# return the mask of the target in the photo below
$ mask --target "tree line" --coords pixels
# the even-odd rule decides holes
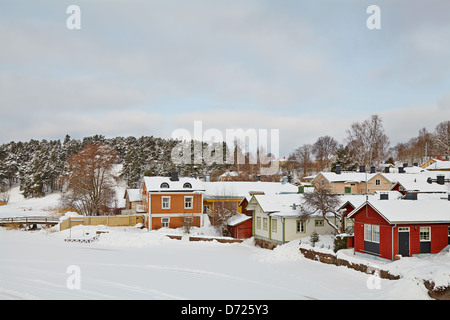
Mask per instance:
[[[73,139],[68,135],[62,140],[48,140],[44,139],[40,141],[32,139],[27,142],[11,142],[0,145],[0,191],[6,190],[17,184],[21,185],[20,190],[25,197],[41,197],[50,192],[63,190],[67,185],[73,169],[70,165],[70,159],[89,145],[107,145],[114,153],[114,164],[122,164],[122,169],[119,173],[120,177],[125,180],[129,188],[138,188],[143,176],[167,175],[173,171],[178,171],[180,175],[191,176],[202,176],[209,172],[213,172],[223,170],[220,164],[207,165],[175,166],[171,160],[171,150],[180,142],[172,139],[165,139],[151,136],[135,137],[124,137],[106,138],[100,134],[80,139]]]
[[[346,137],[342,144],[334,138],[327,135],[319,137],[313,144],[304,144],[297,148],[289,155],[288,162],[285,169],[289,175],[305,176],[325,170],[334,170],[336,165],[340,165],[342,170],[353,171],[361,165],[369,166],[390,163],[395,165],[395,161],[412,164],[425,162],[431,158],[450,159],[450,121],[443,121],[436,126],[432,132],[423,127],[418,131],[418,135],[403,143],[399,143],[394,146],[390,146],[390,141],[384,130],[382,118],[378,115],[372,115],[369,119],[359,122],[354,122],[346,132]]]
[[[69,160],[87,146],[93,144],[104,144],[114,151],[114,164],[122,164],[120,178],[125,179],[129,188],[138,188],[143,176],[167,176],[170,172],[177,171],[182,176],[204,177],[209,175],[212,181],[223,172],[233,170],[240,173],[239,180],[255,180],[261,165],[260,163],[250,165],[249,156],[238,144],[231,146],[235,158],[241,157],[245,159],[244,163],[227,164],[225,160],[220,163],[207,164],[203,163],[188,165],[174,165],[171,160],[171,153],[180,141],[172,139],[165,139],[151,136],[106,138],[100,134],[80,139],[73,139],[68,135],[62,140],[31,140],[27,142],[12,142],[0,145],[0,192],[8,189],[16,183],[25,197],[40,197],[49,192],[62,191],[68,184],[72,169]],[[391,147],[380,116],[372,115],[369,119],[359,122],[354,122],[346,132],[347,136],[344,142],[340,143],[334,138],[327,135],[321,136],[312,144],[305,144],[292,151],[287,162],[281,165],[278,175],[259,177],[264,181],[280,181],[282,176],[288,176],[293,183],[297,178],[341,165],[342,170],[354,170],[360,165],[371,165],[396,161],[412,163],[416,162],[421,163],[432,157],[450,158],[450,121],[442,121],[431,132],[424,128],[420,129],[417,136]],[[228,147],[223,143],[224,150]]]

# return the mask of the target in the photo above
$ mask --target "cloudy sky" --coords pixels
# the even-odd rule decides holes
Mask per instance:
[[[354,0],[121,0],[30,1],[2,0],[0,4],[0,142],[36,139],[63,139],[67,133],[75,139],[99,133],[108,137],[153,135],[168,138],[175,129],[182,128],[192,131],[195,119],[203,122],[203,129],[216,128],[224,131],[229,128],[280,129],[280,154],[286,156],[295,148],[305,143],[312,143],[321,135],[331,135],[343,143],[346,131],[353,121],[363,121],[373,113],[381,116],[392,145],[415,136],[423,126],[432,131],[439,122],[450,118],[450,0],[396,0],[376,1]],[[369,30],[366,26],[367,6],[377,4],[381,10],[381,30]],[[81,8],[81,30],[68,30],[66,8],[73,3]]]

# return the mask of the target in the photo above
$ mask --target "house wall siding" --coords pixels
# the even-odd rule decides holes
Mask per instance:
[[[431,249],[429,253],[436,254],[443,250],[448,244],[448,228],[450,224],[403,224],[395,226],[388,224],[386,220],[382,217],[370,206],[367,206],[360,209],[353,217],[355,220],[355,252],[365,253],[364,230],[364,224],[379,225],[380,227],[380,239],[379,256],[382,258],[391,259],[399,253],[399,249],[398,240],[399,240],[398,231],[399,227],[409,227],[409,250],[410,256],[420,254],[425,252],[421,252],[420,229],[422,227],[430,227],[431,233]]]
[[[202,213],[203,207],[202,194],[185,193],[181,194],[167,193],[161,193],[156,194],[150,194],[151,200],[151,214],[176,214],[185,213],[187,214]],[[170,209],[162,209],[162,197],[170,197]],[[185,203],[185,197],[193,197],[193,205],[191,209],[185,209],[184,205]]]

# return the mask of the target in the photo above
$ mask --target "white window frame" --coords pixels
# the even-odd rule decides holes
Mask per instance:
[[[382,185],[381,184],[381,180],[380,179],[376,179],[375,181],[375,185],[378,186]]]
[[[261,229],[261,217],[257,217],[256,223],[256,227],[257,229]]]
[[[211,205],[203,205],[203,207],[204,213],[208,213],[211,212]]]
[[[171,197],[169,196],[162,196],[161,199],[162,197],[161,201],[161,205],[162,209],[166,210],[170,209],[171,205]],[[166,202],[163,200],[168,199],[168,201]],[[165,207],[165,204],[167,204],[167,207]]]
[[[161,220],[161,225],[162,227],[166,227],[168,228],[170,224],[170,218],[168,217],[162,217]]]
[[[275,219],[271,219],[271,229],[272,233],[277,233],[277,220]]]
[[[324,219],[317,219],[319,220],[315,220],[315,227],[323,227],[324,225]]]
[[[376,243],[380,243],[380,226],[378,225],[372,225],[372,242]]]
[[[299,220],[297,220],[296,227],[296,233],[306,233],[306,228],[305,221]]]
[[[366,241],[376,243],[380,243],[380,226],[378,225],[364,224],[364,241]]]
[[[194,203],[193,203],[194,201],[193,196],[185,196],[184,199],[184,209],[193,209],[194,207]],[[185,201],[188,199],[192,200],[190,202],[191,206],[190,207],[186,206],[187,202]]]
[[[427,226],[429,227],[420,227],[419,232],[420,242],[431,242],[431,227]],[[429,235],[428,236],[427,238],[423,238],[423,234],[425,233]],[[427,231],[424,230],[424,231],[421,229],[426,229]]]
[[[364,241],[368,241],[371,242],[372,240],[372,225],[370,224],[364,224]]]

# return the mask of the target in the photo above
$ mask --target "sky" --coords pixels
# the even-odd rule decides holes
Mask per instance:
[[[433,131],[437,124],[450,118],[450,2],[446,0],[389,0],[385,1],[345,0],[244,0],[99,0],[41,1],[1,0],[0,8],[0,143],[33,139],[63,139],[68,133],[73,139],[98,134],[108,137],[123,136],[154,136],[169,138],[176,129],[183,128],[193,133],[195,121],[202,121],[203,130],[216,129],[223,131],[236,128],[263,130],[279,129],[280,143],[280,156],[286,156],[302,144],[315,142],[319,136],[330,135],[343,144],[352,121],[365,121],[373,114],[380,115],[392,146],[417,135],[421,127]],[[372,16],[366,10],[371,4],[380,7],[380,29],[369,29],[365,22]],[[66,23],[71,17],[66,8],[74,4],[80,8],[80,29],[69,29]]]

